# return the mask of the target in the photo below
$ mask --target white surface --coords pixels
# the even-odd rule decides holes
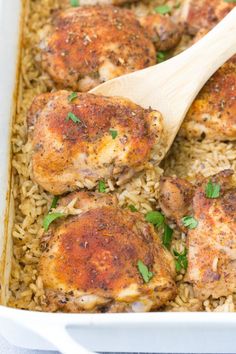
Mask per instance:
[[[30,350],[22,349],[9,344],[4,338],[0,336],[0,353],[3,354],[59,354],[59,352],[51,351],[46,351]]]

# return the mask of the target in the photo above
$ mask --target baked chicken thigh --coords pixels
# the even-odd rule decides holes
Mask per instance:
[[[28,115],[29,142],[32,146],[32,178],[46,190],[54,194],[61,194],[81,187],[94,188],[99,180],[104,180],[112,179],[120,185],[129,179],[137,172],[145,168],[151,159],[157,159],[158,153],[162,154],[161,147],[158,152],[158,145],[161,141],[163,128],[162,117],[158,111],[143,108],[124,98],[99,96],[86,93],[73,93],[66,91],[60,91],[49,94],[43,94],[36,97],[33,102]]]
[[[182,18],[187,24],[188,29],[189,33],[195,35],[199,30],[206,29],[210,29],[216,25],[220,21],[231,11],[236,4],[232,2],[223,0],[186,0],[184,4],[182,14]]]
[[[42,31],[41,36],[42,40],[40,45],[41,51],[41,60],[42,66],[59,88],[71,88],[77,91],[87,91],[99,84],[115,77],[156,64],[156,50],[154,44],[160,45],[160,48],[168,49],[178,43],[181,37],[181,31],[176,23],[175,25],[168,16],[152,15],[146,22],[145,19],[140,19],[141,23],[147,26],[147,30],[142,26],[131,10],[118,8],[111,6],[84,6],[69,8],[56,14],[52,20],[52,24],[46,26]]]
[[[235,56],[226,63],[214,74],[201,91],[193,103],[185,119],[180,131],[180,135],[189,138],[200,138],[204,137],[215,140],[236,140],[236,56]]]
[[[71,196],[61,199],[59,206],[64,206],[73,199],[77,199],[74,207],[80,210],[80,214],[55,221],[42,239],[42,254],[39,266],[39,270],[43,281],[46,298],[44,309],[48,311],[81,312],[121,312],[125,311],[140,312],[153,310],[158,308],[174,297],[176,293],[174,263],[172,257],[168,251],[162,247],[160,240],[152,225],[146,222],[140,213],[119,208],[114,196],[89,192],[74,192]]]
[[[236,186],[233,177],[233,171],[229,170],[225,170],[218,174],[208,178],[196,186],[192,186],[187,182],[178,178],[168,177],[162,182],[161,193],[161,204],[163,211],[179,225],[187,234],[188,262],[188,270],[186,280],[192,283],[194,288],[195,294],[199,299],[206,299],[210,297],[217,298],[228,295],[236,291]]]

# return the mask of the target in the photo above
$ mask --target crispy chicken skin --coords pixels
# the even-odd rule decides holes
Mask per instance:
[[[181,136],[189,138],[199,138],[204,137],[215,140],[236,140],[236,56],[235,56],[226,63],[214,74],[201,91],[192,105],[185,119],[180,131]]]
[[[152,225],[145,222],[144,217],[139,213],[119,208],[115,199],[109,195],[100,195],[96,193],[76,192],[71,198],[78,197],[76,207],[81,209],[81,213],[56,222],[51,226],[49,232],[45,234],[42,243],[43,252],[40,260],[39,269],[45,289],[46,298],[45,311],[79,312],[119,312],[128,311],[135,312],[155,310],[174,297],[176,293],[176,286],[173,278],[175,274],[173,259],[169,252],[162,247],[160,240]],[[137,266],[140,259],[154,275],[148,283],[144,282]],[[63,205],[67,202],[62,200]]]
[[[187,229],[188,269],[186,280],[193,284],[195,295],[201,299],[206,299],[210,297],[217,298],[228,295],[236,291],[236,190],[233,178],[233,171],[226,170],[205,180],[195,187],[194,195],[191,201],[187,199],[185,206],[183,201],[176,199],[174,211],[179,206],[179,215],[173,214],[173,218],[176,222],[181,223],[176,218],[188,215],[193,216],[198,222],[197,228],[191,229]],[[205,191],[206,186],[209,180],[221,186],[219,198],[212,199],[207,197]],[[183,188],[185,181],[176,178],[175,186],[180,185],[181,189],[180,194],[184,195]],[[164,190],[161,195],[168,193],[168,190]],[[167,184],[163,184],[163,188],[170,186]],[[169,193],[172,194],[172,188],[169,188]],[[174,195],[170,196],[174,201]],[[171,207],[168,214],[171,215]]]
[[[181,39],[183,31],[183,26],[179,23],[180,24],[175,23],[171,17],[158,14],[153,14],[138,18],[139,21],[154,44],[157,50],[161,51],[165,51],[173,48],[178,45]]]
[[[78,93],[77,98],[70,103],[67,98],[71,92],[65,91],[59,91],[54,93],[36,97],[29,111],[28,119],[29,141],[32,145],[32,178],[46,190],[56,195],[64,193],[82,187],[93,188],[99,180],[112,178],[120,184],[132,177],[134,173],[143,169],[152,157],[151,152],[155,145],[160,143],[163,127],[162,118],[159,112],[143,108],[124,98],[99,96],[86,93]],[[70,112],[80,121],[75,122],[67,117]]]
[[[58,13],[53,17],[52,24],[43,29],[41,34],[42,40],[40,45],[42,66],[59,88],[71,88],[78,91],[88,91],[97,85],[112,78],[156,64],[156,51],[152,40],[161,51],[167,49],[179,43],[181,35],[178,25],[171,21],[169,17],[165,16],[155,15],[150,16],[146,19],[140,19],[145,28],[143,28],[133,12],[127,9],[123,9],[111,6],[86,6],[84,7],[70,8]]]
[[[156,52],[153,44],[146,34],[132,11],[127,9],[122,9],[111,6],[83,6],[85,7],[72,8],[66,9],[55,16],[51,26],[43,31],[43,40],[40,46],[42,49],[42,67],[60,87],[68,87],[80,91],[88,91],[100,83],[129,72],[141,69],[156,63]]]
[[[186,0],[183,8],[182,15],[182,19],[186,22],[188,30],[190,34],[194,35],[200,30],[204,28],[210,29],[213,27],[226,16],[235,5],[235,3],[225,2],[227,1],[221,0]]]

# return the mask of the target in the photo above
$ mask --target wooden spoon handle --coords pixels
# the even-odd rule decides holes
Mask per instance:
[[[163,97],[169,100],[169,105],[162,101],[161,98],[157,98],[159,110],[165,115],[164,108],[170,106],[173,112],[170,118],[171,122],[165,121],[169,128],[172,126],[178,130],[189,108],[199,91],[214,72],[236,53],[236,7],[210,32],[194,45],[187,50],[163,64],[163,71],[169,72],[169,83],[163,85]],[[158,69],[157,65],[152,73],[155,75],[155,69]],[[174,80],[170,80],[173,74]],[[157,75],[160,76],[159,69]],[[169,117],[168,113],[165,117]]]

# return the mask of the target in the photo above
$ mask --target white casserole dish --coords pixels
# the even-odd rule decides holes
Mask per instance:
[[[34,349],[59,349],[63,353],[89,353],[89,351],[149,352],[214,353],[236,353],[236,346],[234,338],[236,330],[236,314],[232,313],[162,313],[130,314],[61,314],[39,313],[13,309],[5,307],[8,289],[8,279],[10,270],[11,250],[11,222],[13,218],[13,201],[10,197],[10,146],[9,141],[11,132],[12,118],[14,114],[14,95],[17,73],[18,42],[20,25],[21,5],[21,0],[0,0],[0,95],[1,99],[0,110],[1,127],[0,132],[0,286],[0,302],[3,306],[0,306],[0,332],[8,341],[17,346]],[[88,350],[83,349],[79,343]]]

